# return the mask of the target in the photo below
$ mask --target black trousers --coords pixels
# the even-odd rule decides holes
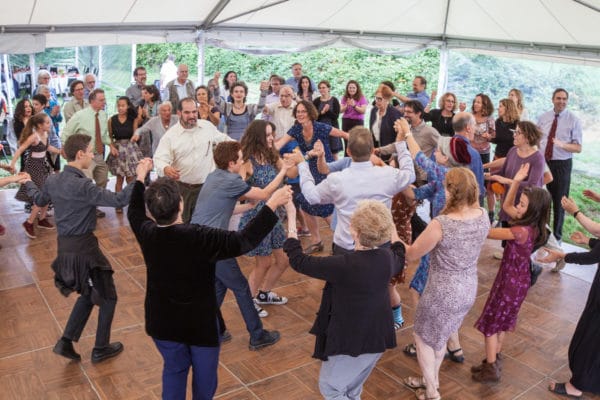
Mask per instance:
[[[561,205],[561,200],[563,196],[568,196],[569,194],[572,168],[572,159],[566,160],[551,160],[547,162],[548,165],[553,177],[553,181],[546,186],[552,198],[553,220],[553,233],[557,240],[561,241],[565,212]]]
[[[73,341],[78,341],[93,309],[94,304],[99,305],[98,323],[96,332],[95,347],[99,348],[107,346],[110,341],[110,335],[112,323],[116,306],[117,298],[116,290],[111,270],[105,270],[95,269],[91,271],[90,276],[93,286],[92,292],[88,294],[82,294],[77,300],[69,317],[63,336]]]

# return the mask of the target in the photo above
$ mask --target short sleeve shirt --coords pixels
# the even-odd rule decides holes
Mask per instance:
[[[251,188],[242,178],[239,174],[220,169],[217,169],[208,175],[198,196],[191,223],[209,226],[214,228],[227,229],[236,203],[239,198],[248,192]]]

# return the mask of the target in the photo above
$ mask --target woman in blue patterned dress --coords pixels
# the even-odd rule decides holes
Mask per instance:
[[[319,140],[324,144],[325,158],[327,162],[332,162],[334,159],[329,146],[329,136],[341,137],[347,140],[349,134],[324,123],[317,122],[318,113],[315,107],[311,102],[304,100],[300,100],[294,108],[293,115],[296,120],[295,124],[277,143],[279,149],[292,140],[296,140],[302,153],[309,164],[310,171],[314,178],[317,185],[327,176],[319,173],[317,166],[317,158],[311,158],[306,154],[313,149],[315,142]],[[307,225],[311,235],[311,245],[305,249],[305,254],[312,254],[323,250],[324,246],[320,235],[317,217],[325,218],[330,225],[331,217],[334,208],[333,204],[319,205],[312,205],[300,194],[296,199],[300,205],[304,219]]]
[[[255,298],[255,302],[259,304],[287,304],[287,298],[276,294],[272,289],[289,264],[287,258],[283,252],[283,243],[286,239],[286,233],[282,223],[283,210],[277,209],[280,220],[266,238],[253,250],[247,253],[248,256],[255,256],[256,264],[248,279],[251,293]],[[240,171],[242,178],[246,179],[249,185],[264,188],[274,179],[282,168],[284,163],[274,145],[274,133],[273,124],[263,120],[254,120],[247,126],[241,141],[242,151],[244,163]],[[238,228],[242,229],[258,212],[264,205],[266,201],[260,201],[254,208],[243,214]],[[293,177],[298,174],[296,167],[287,169],[287,177]]]

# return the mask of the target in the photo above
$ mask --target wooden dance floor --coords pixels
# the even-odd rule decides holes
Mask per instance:
[[[129,228],[125,214],[115,214],[114,209],[105,209],[107,217],[99,220],[97,234],[103,251],[114,266],[118,300],[111,339],[124,342],[125,351],[118,357],[96,365],[90,363],[97,318],[95,310],[76,348],[84,359],[80,362],[72,362],[53,353],[52,348],[61,334],[76,297],[64,298],[54,286],[50,264],[56,253],[56,231],[38,230],[38,239],[27,239],[21,225],[25,218],[22,204],[14,200],[14,190],[0,191],[0,223],[6,226],[7,233],[0,240],[0,399],[160,399],[162,359],[144,330],[145,267],[137,244]],[[483,336],[472,327],[485,302],[499,265],[491,253],[499,249],[499,243],[488,241],[480,256],[478,297],[460,332],[466,361],[463,366],[446,360],[441,367],[440,391],[444,399],[560,399],[545,389],[551,379],[563,381],[570,376],[567,359],[569,341],[588,294],[594,266],[576,267],[580,276],[564,273],[556,274],[545,271],[530,292],[521,311],[516,332],[508,335],[504,350],[505,359],[502,380],[496,384],[481,384],[471,381],[470,366],[484,358]],[[283,338],[275,345],[257,352],[248,351],[248,335],[233,296],[229,293],[223,306],[223,314],[233,339],[221,348],[217,399],[321,399],[317,384],[320,362],[311,357],[314,339],[308,332],[318,306],[323,283],[287,270],[275,291],[290,298],[286,306],[266,306],[270,316],[262,320],[266,328],[280,330]],[[362,399],[413,399],[414,393],[402,384],[402,377],[420,374],[417,361],[404,355],[400,348],[411,341],[415,305],[405,284],[400,287],[406,324],[397,334],[398,347],[385,353],[365,385]],[[253,264],[252,258],[240,257],[243,272],[247,274]],[[331,242],[331,234],[322,226],[327,250]],[[600,396],[583,395],[588,399],[600,399]],[[412,276],[414,266],[407,275]]]

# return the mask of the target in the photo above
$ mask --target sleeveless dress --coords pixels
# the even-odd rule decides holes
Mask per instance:
[[[112,130],[110,134],[118,151],[118,155],[116,157],[111,154],[106,161],[110,171],[114,175],[129,177],[136,176],[136,168],[139,160],[143,158],[143,154],[139,148],[138,144],[130,141],[133,134],[133,126],[134,118],[128,117],[124,123],[119,122],[118,115],[111,116],[111,126]]]
[[[289,130],[287,134],[293,137],[297,142],[302,154],[306,154],[309,150],[313,149],[314,144],[318,139],[323,143],[326,161],[330,162],[334,161],[329,145],[329,136],[333,126],[314,121],[313,124],[313,136],[309,144],[306,142],[302,133],[302,125],[296,124]],[[311,205],[301,193],[297,199],[301,209],[311,215],[325,218],[332,214],[334,209],[334,204],[316,205]],[[310,171],[315,180],[315,184],[318,184],[326,178],[326,175],[318,173],[317,158],[310,158],[308,161]]]
[[[282,217],[284,212],[281,207],[276,210],[276,214],[279,216],[279,220],[273,229],[261,242],[257,247],[246,254],[248,256],[267,256],[271,255],[273,249],[279,249],[283,247],[283,244],[286,239],[286,234],[282,222]],[[264,188],[276,177],[278,172],[275,166],[268,164],[259,164],[253,157],[249,157],[253,168],[253,174],[248,181],[248,184],[255,187]],[[266,203],[265,201],[260,201],[257,206],[242,215],[239,226],[240,230],[244,228],[252,218],[254,218]]]
[[[414,326],[414,331],[424,342],[436,351],[443,350],[450,335],[458,330],[475,300],[478,282],[477,273],[477,261],[490,227],[489,218],[486,210],[480,208],[481,216],[467,220],[456,220],[444,215],[440,215],[434,218],[440,223],[442,230],[442,239],[430,253],[430,263],[429,276],[416,310]]]
[[[40,190],[49,175],[50,170],[50,166],[47,160],[46,153],[48,145],[44,143],[40,140],[37,144],[29,146],[26,151],[30,154],[26,159],[24,166],[24,172],[29,173],[33,181]],[[31,198],[27,195],[27,191],[25,185],[21,185],[15,196],[17,200],[29,203],[33,202]],[[43,157],[34,157],[35,153],[43,154]]]
[[[514,226],[510,227],[515,239],[507,241],[500,267],[493,285],[481,315],[474,326],[487,337],[500,332],[513,331],[516,325],[518,312],[526,296],[531,283],[530,266],[530,258],[537,235],[536,229],[531,226]]]

